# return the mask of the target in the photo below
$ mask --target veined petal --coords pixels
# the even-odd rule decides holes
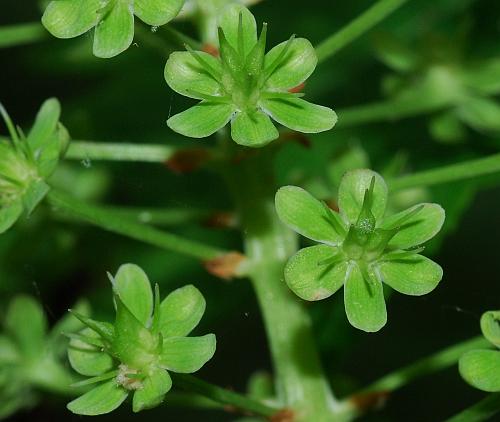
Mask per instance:
[[[18,219],[21,215],[23,211],[22,200],[18,200],[7,206],[0,209],[0,234],[1,234],[8,230]]]
[[[152,408],[159,405],[164,400],[165,394],[172,388],[172,381],[168,372],[160,368],[155,368],[145,379],[143,382],[143,388],[135,392],[133,398],[133,411],[138,412],[142,410]]]
[[[180,373],[192,373],[197,371],[209,360],[213,357],[216,347],[216,339],[214,334],[209,334],[201,337],[171,337],[164,340],[162,353],[160,357],[161,364],[165,369]]]
[[[305,133],[317,133],[331,129],[337,121],[337,117],[335,113],[332,109],[311,103],[291,95],[289,98],[271,98],[261,99],[259,104],[263,110],[279,123],[291,129]]]
[[[119,407],[124,402],[128,395],[128,391],[118,385],[114,379],[111,380],[96,387],[68,404],[67,407],[70,411],[76,414],[83,415],[94,416],[109,413]]]
[[[244,112],[238,113],[231,123],[231,137],[238,144],[250,147],[261,147],[278,138],[279,136],[279,132],[266,114],[260,111],[257,111],[251,114]]]
[[[196,138],[208,137],[226,125],[230,120],[234,112],[234,106],[231,104],[202,101],[201,103],[189,109],[170,118],[167,122],[168,126],[173,130],[185,136]]]
[[[119,54],[128,48],[132,43],[134,35],[134,21],[133,8],[131,2],[127,1],[117,1],[99,23],[96,27],[94,37],[93,52],[95,56],[102,58],[110,58]]]
[[[463,378],[471,385],[481,390],[489,392],[500,392],[500,350],[474,350],[466,353],[459,361],[459,371]]]
[[[245,56],[248,54],[257,42],[257,27],[255,19],[252,13],[247,8],[242,5],[236,4],[231,4],[223,9],[222,14],[219,19],[219,25],[222,29],[226,38],[232,47],[238,52],[239,44],[238,40],[239,36],[239,16],[242,15],[242,42],[243,52],[239,52]]]
[[[185,0],[134,0],[134,14],[144,22],[150,25],[157,26],[164,25],[178,15],[181,9],[184,4]]]
[[[481,329],[484,337],[494,345],[500,349],[500,311],[488,311],[483,314],[481,318]]]
[[[324,299],[332,295],[343,286],[346,276],[347,267],[348,265],[346,261],[341,261],[335,264],[324,263],[323,261],[333,257],[339,250],[322,244],[302,249],[293,256],[290,259],[286,265],[284,274],[286,283],[294,293],[304,300],[313,301]]]
[[[113,367],[113,359],[106,353],[102,351],[99,347],[86,343],[82,340],[74,337],[70,342],[68,348],[68,358],[73,369],[83,375],[92,377],[100,375],[112,369]],[[96,332],[88,328],[86,328],[79,333],[83,336],[98,339],[101,337]]]
[[[60,38],[72,38],[81,35],[98,24],[100,17],[99,11],[102,7],[101,0],[55,0],[50,2],[45,11],[42,18],[42,23],[49,32],[54,36]]]

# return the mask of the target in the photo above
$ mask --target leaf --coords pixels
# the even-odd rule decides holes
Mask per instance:
[[[375,38],[375,51],[378,59],[393,70],[400,72],[408,72],[414,70],[418,64],[419,58],[415,51],[402,43],[396,36],[382,33]]]
[[[334,264],[322,263],[339,252],[339,248],[334,248],[324,245],[318,245],[302,249],[293,256],[290,259],[286,265],[284,274],[286,283],[292,291],[302,299],[310,301],[322,300],[332,295],[344,285],[348,263],[344,260]]]
[[[303,38],[298,38],[291,41],[287,48],[289,41],[282,42],[269,51],[265,57],[265,70],[269,71],[286,47],[288,50],[283,57],[268,79],[266,85],[273,89],[290,89],[296,87],[305,81],[313,72],[317,64],[317,57],[314,48],[309,41]]]
[[[481,318],[481,329],[483,334],[485,338],[498,348],[500,348],[500,311],[490,311],[484,313]]]
[[[81,415],[94,416],[109,413],[119,407],[124,402],[128,395],[128,391],[118,385],[114,379],[113,379],[94,388],[82,396],[74,400],[67,405],[67,408],[72,412]]]
[[[239,52],[244,57],[249,53],[257,42],[257,27],[255,19],[252,13],[244,6],[236,4],[231,4],[224,8],[219,19],[219,25],[222,29],[227,40],[232,47],[238,52],[239,42],[238,38],[239,31],[240,13],[242,17],[242,35],[241,44],[243,51]]]
[[[500,57],[493,57],[493,58],[479,62],[463,70],[464,74],[464,80],[465,84],[485,95],[500,94]]]
[[[17,349],[15,345],[11,340],[11,339],[4,335],[0,335],[0,369],[5,365],[10,365],[18,362],[21,358]]]
[[[337,121],[337,116],[334,111],[329,108],[310,103],[291,94],[289,98],[273,98],[261,99],[259,104],[263,110],[279,123],[291,129],[305,133],[317,133],[331,129]]]
[[[185,136],[199,138],[208,137],[226,125],[230,120],[234,112],[234,108],[232,104],[218,103],[203,101],[197,105],[168,119],[167,124],[173,130]]]
[[[441,267],[430,259],[420,255],[413,255],[413,256],[382,262],[377,266],[383,281],[395,290],[403,294],[417,296],[424,295],[435,289],[441,280],[443,275],[443,271]]]
[[[343,177],[339,186],[338,203],[340,211],[348,220],[351,224],[355,224],[360,213],[362,206],[365,193],[369,188],[372,178],[375,177],[375,181],[371,211],[377,221],[384,216],[387,203],[387,199],[388,193],[387,186],[383,178],[377,173],[368,169],[359,169],[347,172]]]
[[[8,206],[0,208],[0,234],[6,232],[18,219],[23,212],[23,208],[21,200],[17,200],[12,203]]]
[[[279,189],[275,197],[275,203],[276,211],[280,220],[290,228],[300,234],[310,239],[333,246],[335,246],[342,242],[344,237],[346,228],[338,216],[319,201],[302,188],[294,186],[286,186]]]
[[[36,207],[44,198],[50,190],[50,186],[42,179],[31,180],[22,198],[24,208],[28,216],[33,212]]]
[[[148,323],[152,313],[153,305],[153,295],[150,282],[147,275],[139,266],[132,264],[123,264],[118,270],[112,282],[114,291],[134,316],[144,325]]]
[[[163,402],[165,395],[172,387],[172,381],[168,372],[160,368],[154,368],[149,376],[146,377],[143,382],[143,388],[135,391],[133,398],[133,411],[138,412],[145,409],[149,409],[157,406]]]
[[[500,104],[497,102],[491,99],[483,97],[478,97],[474,98],[469,98],[459,107],[458,112],[459,116],[465,123],[479,131],[500,131]]]
[[[100,348],[89,344],[77,339],[71,339],[68,348],[68,358],[70,363],[74,370],[83,375],[88,376],[98,376],[112,369],[114,365],[113,358]],[[81,331],[81,335],[98,339],[101,337],[97,333],[89,328],[86,328]]]
[[[459,370],[462,377],[471,385],[481,390],[489,392],[496,392],[500,391],[500,351],[496,350],[474,350],[465,353],[459,361]]]
[[[366,280],[357,264],[352,264],[348,270],[348,276],[344,288],[344,300],[347,317],[351,325],[361,330],[368,332],[375,332],[380,330],[387,322],[387,314],[382,283],[372,277]]]
[[[110,58],[119,54],[128,48],[132,43],[134,35],[134,19],[132,2],[126,1],[116,1],[110,9],[105,15],[96,27],[94,36],[93,51],[94,55],[101,58]]]
[[[214,334],[208,334],[201,337],[174,337],[166,338],[163,343],[163,349],[160,358],[160,362],[163,367],[168,370],[179,373],[192,373],[197,371],[209,360],[213,357],[216,347],[216,338]]]
[[[171,337],[182,337],[188,335],[199,323],[205,311],[206,305],[205,299],[198,289],[192,285],[187,285],[172,292],[163,300],[160,306],[160,329],[164,338]]]
[[[149,25],[158,26],[164,25],[178,15],[184,4],[185,0],[134,0],[134,12],[136,16]]]
[[[455,110],[443,112],[432,118],[430,122],[429,129],[432,137],[441,142],[446,143],[456,143],[465,139],[467,135],[467,130],[463,123],[459,119]]]
[[[435,236],[441,229],[444,223],[445,217],[445,211],[440,205],[431,203],[425,203],[416,205],[408,209],[384,219],[380,227],[383,229],[388,229],[396,227],[402,227],[390,241],[388,245],[395,248],[405,249],[423,244]],[[406,216],[413,212],[419,207],[423,207],[410,218],[405,219]],[[397,223],[401,221],[401,226]]]
[[[83,34],[95,26],[98,22],[100,17],[99,12],[101,8],[101,0],[56,0],[50,2],[45,11],[42,18],[42,23],[49,32],[54,36],[60,38],[72,38]]]
[[[244,146],[253,147],[261,147],[278,138],[279,136],[279,132],[266,114],[260,111],[256,111],[255,113],[251,114],[244,112],[237,113],[235,118],[231,121],[231,138],[237,143]]]

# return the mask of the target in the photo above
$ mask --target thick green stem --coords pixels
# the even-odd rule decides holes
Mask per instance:
[[[489,420],[495,415],[500,412],[500,393],[496,393],[488,396],[484,399],[458,414],[453,417],[446,420],[446,422],[479,422]]]
[[[11,47],[18,46],[40,41],[48,37],[48,33],[38,21],[33,23],[27,23],[5,26],[0,26],[0,48]]]

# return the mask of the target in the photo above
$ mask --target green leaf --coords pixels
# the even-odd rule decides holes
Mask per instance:
[[[214,334],[208,334],[201,337],[174,337],[166,338],[163,343],[163,349],[160,358],[160,362],[163,367],[168,370],[179,373],[192,373],[197,371],[209,360],[213,357],[216,347],[216,338]]]
[[[429,129],[431,134],[435,139],[444,143],[456,143],[465,139],[467,135],[467,130],[463,123],[459,119],[454,109],[450,111],[446,111],[432,118],[430,122]]]
[[[302,249],[289,259],[284,271],[285,281],[291,290],[302,299],[310,301],[322,300],[332,295],[343,286],[346,277],[346,273],[348,264],[345,260],[331,264],[323,262],[333,257],[336,253],[341,253],[338,248],[334,248],[324,245],[318,245]]]
[[[187,285],[172,292],[163,300],[160,306],[160,329],[164,338],[171,337],[182,337],[188,335],[199,323],[205,311],[206,305],[205,299],[198,289],[192,285]]]
[[[310,103],[291,94],[289,98],[273,98],[261,99],[259,104],[263,110],[279,123],[291,129],[305,133],[317,133],[331,129],[337,121],[337,117],[334,111],[326,107]]]
[[[226,125],[230,120],[234,111],[234,105],[228,104],[203,101],[201,103],[189,109],[170,118],[167,122],[168,126],[173,130],[185,136],[199,138],[208,137]]]
[[[134,25],[133,6],[131,1],[116,1],[110,9],[105,15],[96,27],[94,37],[93,52],[95,56],[102,58],[110,58],[119,54],[128,48],[132,43],[134,35]]]
[[[395,290],[403,294],[417,296],[424,295],[435,289],[441,280],[443,275],[443,271],[441,267],[430,259],[420,255],[415,255],[403,258],[382,262],[377,266],[383,281]]]
[[[260,111],[256,111],[255,113],[251,114],[244,112],[237,113],[235,118],[231,121],[231,137],[238,144],[250,147],[261,147],[278,138],[279,136],[279,132],[266,114]]]
[[[368,169],[360,169],[347,172],[342,179],[339,188],[338,199],[340,211],[348,220],[351,224],[355,224],[357,220],[361,210],[365,193],[369,189],[372,178],[375,177],[375,181],[371,211],[376,220],[381,219],[384,215],[387,203],[387,199],[388,193],[387,186],[383,178],[377,173]]]
[[[39,357],[45,350],[45,336],[47,328],[47,321],[42,308],[35,300],[28,296],[21,295],[12,300],[7,310],[5,321],[5,326],[6,330],[14,340],[24,357],[30,359]]]
[[[132,264],[124,264],[119,269],[116,275],[113,279],[113,289],[133,315],[144,325],[148,323],[152,313],[153,305],[153,295],[150,282],[147,275],[139,266]]]
[[[60,38],[72,38],[83,34],[92,28],[98,23],[100,16],[99,11],[101,8],[101,0],[56,0],[50,2],[43,15],[42,22],[46,29],[54,36]]]
[[[399,72],[407,72],[415,69],[418,64],[419,58],[415,51],[404,44],[395,36],[383,33],[377,36],[375,40],[375,48],[376,54],[379,60],[392,69]]]
[[[11,340],[11,339],[4,335],[0,335],[0,368],[5,365],[10,365],[19,361],[21,357],[15,345]]]
[[[100,348],[89,344],[79,339],[71,339],[68,348],[68,358],[73,369],[79,373],[86,376],[97,376],[109,371],[113,368],[114,364],[112,357],[105,352]],[[97,339],[100,338],[99,334],[89,328],[86,328],[81,331],[81,335]]]
[[[488,98],[482,97],[475,98],[469,98],[459,107],[458,112],[460,118],[470,126],[480,131],[500,131],[500,104],[497,102]]]
[[[203,100],[207,96],[219,96],[223,94],[219,83],[202,65],[193,54],[198,55],[202,62],[206,62],[209,67],[221,75],[222,71],[220,60],[205,52],[198,51],[193,53],[187,52],[174,52],[170,55],[165,67],[164,74],[165,79],[168,84],[173,90],[182,95],[192,98]]]
[[[483,314],[481,318],[481,329],[485,338],[498,348],[500,348],[500,311],[490,311]]]
[[[18,219],[23,212],[23,208],[21,200],[17,200],[19,201],[15,201],[8,206],[0,209],[0,234],[6,232]]]
[[[273,89],[288,89],[296,87],[305,81],[313,72],[317,64],[317,57],[314,48],[309,41],[303,38],[298,38],[291,41],[288,48],[288,41],[282,42],[269,51],[265,57],[265,69],[269,71],[275,62],[283,52],[286,47],[288,50],[279,64],[274,70],[267,81],[267,86]]]
[[[489,392],[496,392],[500,391],[500,351],[496,350],[474,350],[466,353],[459,361],[459,370],[462,377],[471,385],[481,390]]]
[[[372,277],[366,280],[357,264],[351,263],[350,269],[348,269],[348,276],[344,288],[344,300],[347,317],[351,325],[361,330],[368,332],[375,332],[380,330],[387,322],[387,314],[382,283]]]
[[[128,395],[128,391],[119,386],[114,379],[94,388],[82,396],[74,400],[67,405],[67,408],[73,413],[81,415],[94,416],[109,413],[116,409],[124,402]]]
[[[334,246],[342,242],[345,232],[341,233],[341,229],[346,230],[345,226],[336,213],[330,210],[319,201],[302,188],[294,186],[286,186],[279,189],[275,197],[275,203],[276,211],[281,221],[293,230],[302,235],[315,241],[328,244]]]
[[[185,0],[134,0],[134,12],[136,16],[149,25],[158,26],[164,25],[178,15],[181,9],[184,4]]]
[[[492,59],[484,60],[473,65],[464,70],[464,83],[483,94],[488,95],[500,93],[500,57],[493,57]]]
[[[257,27],[255,19],[252,13],[244,6],[236,4],[230,4],[222,10],[222,14],[219,19],[219,25],[222,29],[227,40],[232,47],[237,51],[239,47],[239,31],[240,13],[242,17],[242,33],[241,45],[244,51],[238,52],[246,56],[252,49],[257,41]]]
[[[152,408],[157,406],[163,402],[166,393],[171,389],[172,381],[168,372],[160,368],[156,368],[143,380],[143,388],[135,392],[133,398],[133,411],[138,412],[142,410]]]
[[[24,208],[28,216],[33,212],[36,207],[44,198],[50,190],[50,186],[42,179],[37,179],[30,182],[27,189],[24,194],[22,198]]]
[[[384,219],[380,227],[383,229],[389,229],[397,227],[401,227],[397,234],[389,241],[389,247],[404,249],[420,245],[426,242],[435,236],[442,228],[445,218],[445,211],[440,205],[431,203],[425,203],[416,205],[408,209]],[[423,208],[407,219],[404,218],[418,208],[423,206]],[[401,226],[397,223],[401,221]]]

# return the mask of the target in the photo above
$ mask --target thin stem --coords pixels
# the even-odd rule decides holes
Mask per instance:
[[[486,175],[500,172],[500,153],[488,157],[466,161],[461,163],[445,166],[430,170],[423,171],[387,181],[392,191],[421,186],[428,186],[456,181],[473,178]]]
[[[227,253],[223,250],[181,237],[143,224],[137,223],[121,218],[105,208],[88,204],[64,193],[53,190],[48,195],[48,199],[55,211],[64,213],[95,225],[105,230],[119,234],[177,253],[203,260],[210,260]]]
[[[479,422],[483,421],[488,420],[496,414],[500,412],[500,393],[494,393],[496,394],[491,394],[482,400],[456,415],[446,420],[446,422]]]
[[[340,30],[319,44],[316,49],[319,62],[322,62],[329,58],[341,49],[356,39],[369,30],[409,0],[380,0]]]
[[[33,23],[27,23],[4,26],[0,26],[0,48],[13,47],[40,41],[46,39],[48,34],[47,32],[39,22],[35,22]]]
[[[238,409],[250,412],[254,414],[263,416],[270,417],[278,413],[280,409],[268,405],[232,391],[219,387],[189,375],[172,373],[171,375],[173,379],[174,385],[191,392],[197,393],[217,402],[234,407]]]

